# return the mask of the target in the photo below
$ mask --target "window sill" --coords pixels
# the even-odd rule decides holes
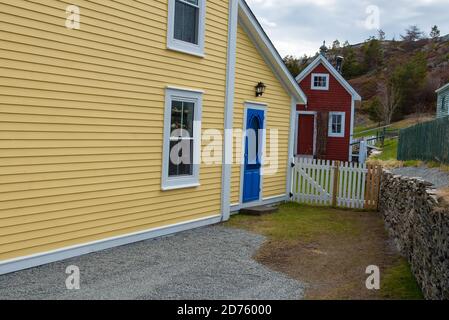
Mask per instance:
[[[201,185],[199,182],[191,183],[175,182],[173,181],[172,183],[162,186],[161,189],[162,191],[166,191],[182,189],[195,188],[200,186]]]
[[[329,88],[323,87],[312,87],[311,90],[324,91],[329,91]]]
[[[167,47],[168,50],[172,51],[179,52],[191,55],[202,58],[205,58],[205,55],[203,51],[199,49],[195,50],[195,49],[182,48],[182,47],[170,44],[168,44]]]
[[[345,138],[345,135],[333,134],[329,134],[328,137],[333,138]]]

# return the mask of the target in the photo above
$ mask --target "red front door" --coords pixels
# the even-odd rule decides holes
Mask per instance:
[[[305,115],[299,114],[298,129],[298,155],[307,156],[314,156],[314,115]]]

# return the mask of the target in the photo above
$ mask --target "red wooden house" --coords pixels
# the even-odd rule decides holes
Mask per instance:
[[[351,145],[354,126],[355,109],[356,103],[361,103],[361,97],[350,85],[337,70],[321,53],[296,79],[307,98],[307,105],[297,105],[297,127],[295,156],[308,157],[329,160],[352,161],[352,150]]]

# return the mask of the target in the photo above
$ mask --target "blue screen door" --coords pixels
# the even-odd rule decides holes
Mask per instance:
[[[243,203],[246,203],[260,200],[261,184],[261,161],[263,146],[263,138],[262,131],[264,128],[264,111],[256,109],[247,109],[246,135],[245,142],[244,165],[243,199]]]

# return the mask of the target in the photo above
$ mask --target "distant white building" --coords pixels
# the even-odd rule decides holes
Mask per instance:
[[[437,107],[437,118],[446,117],[444,116],[449,116],[449,83],[437,90],[436,93],[438,94]]]

